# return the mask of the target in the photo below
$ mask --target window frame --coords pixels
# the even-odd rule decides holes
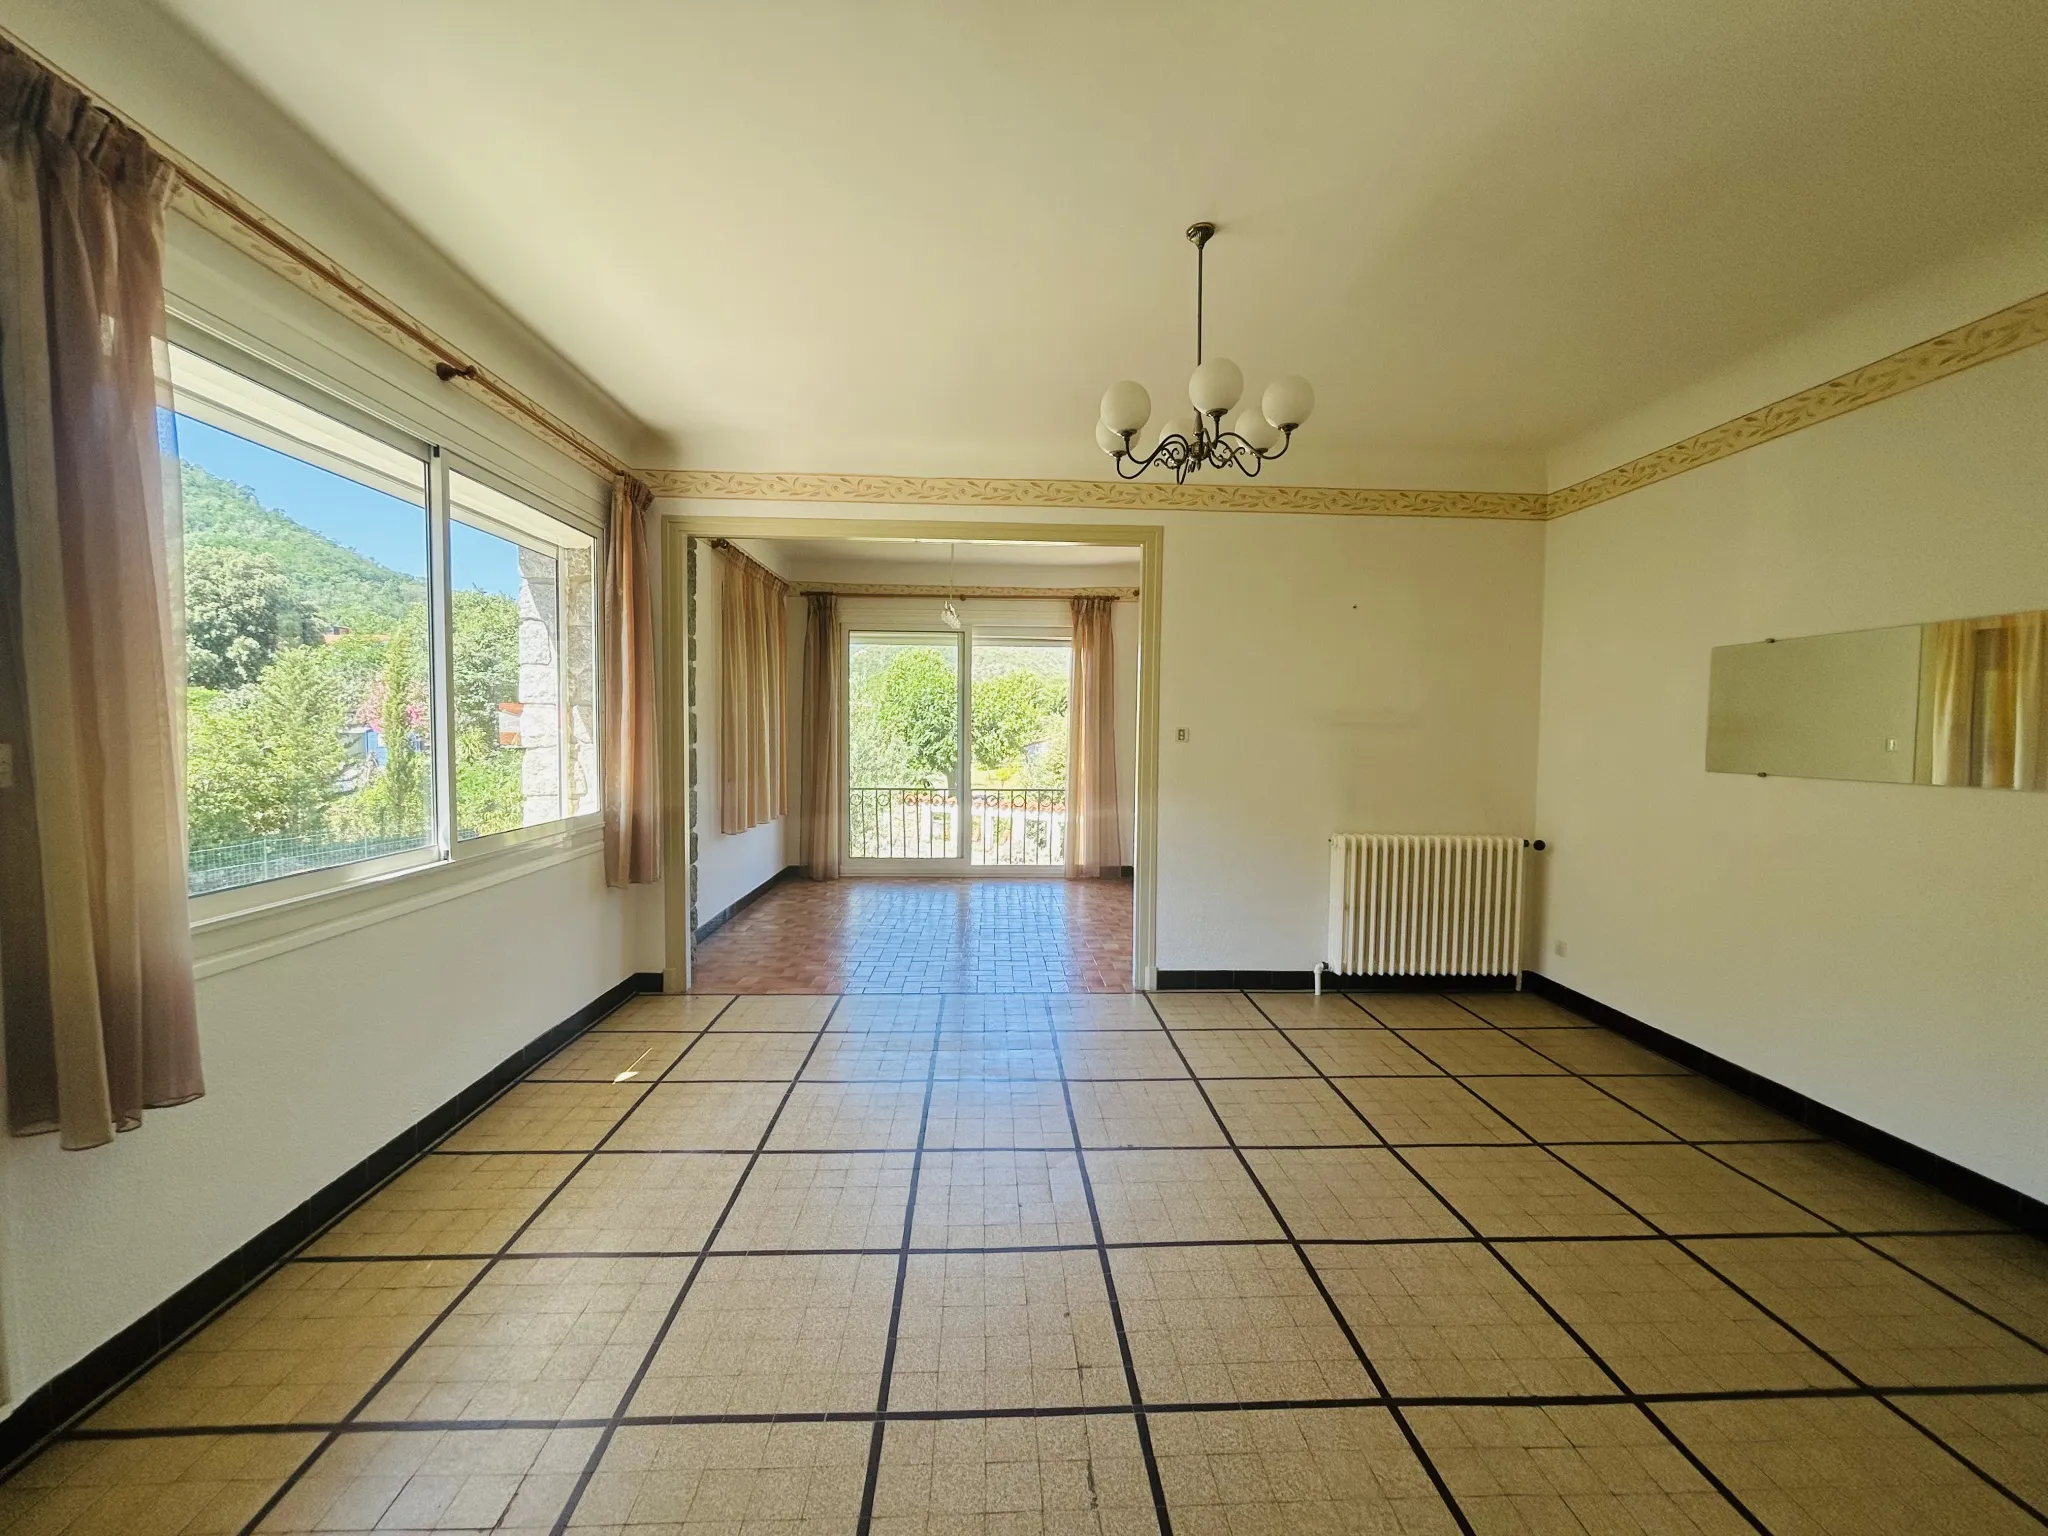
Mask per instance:
[[[457,838],[450,557],[451,469],[590,539],[594,589],[591,618],[594,661],[601,668],[605,621],[597,588],[604,566],[606,532],[599,508],[580,514],[530,479],[512,475],[479,452],[471,435],[417,413],[396,411],[370,391],[337,383],[268,343],[220,322],[199,307],[167,294],[167,342],[322,416],[422,459],[426,500],[429,694],[436,747],[432,755],[432,832],[418,848],[192,896],[188,905],[203,975],[326,936],[420,903],[458,894],[482,880],[509,878],[592,849],[601,840],[602,808],[468,840]],[[177,410],[169,352],[164,359],[167,409]],[[211,964],[214,950],[231,956],[244,936],[254,941],[238,957]],[[602,704],[601,682],[592,703],[594,723]],[[602,784],[602,726],[596,742]],[[317,455],[293,455],[324,469]],[[396,388],[376,395],[398,397]]]

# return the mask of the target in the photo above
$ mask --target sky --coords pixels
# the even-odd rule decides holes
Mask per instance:
[[[261,504],[387,568],[424,580],[427,565],[426,526],[422,510],[399,499],[181,414],[176,419],[178,456],[226,480],[249,487]],[[451,521],[450,556],[452,583],[458,589],[479,589],[517,598],[520,582],[516,545],[490,534]]]

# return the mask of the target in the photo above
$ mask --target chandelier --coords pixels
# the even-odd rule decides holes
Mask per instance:
[[[1133,480],[1155,466],[1171,470],[1180,484],[1196,469],[1234,467],[1246,476],[1256,476],[1264,463],[1284,455],[1294,432],[1311,415],[1315,396],[1306,378],[1289,375],[1271,382],[1256,405],[1248,405],[1226,429],[1224,422],[1244,392],[1243,372],[1230,359],[1203,359],[1204,251],[1217,226],[1208,221],[1191,225],[1185,234],[1197,251],[1196,365],[1187,389],[1194,411],[1163,422],[1157,440],[1148,453],[1138,453],[1135,438],[1151,417],[1151,399],[1143,385],[1129,379],[1115,384],[1104,394],[1095,436],[1099,446],[1113,456],[1119,478]]]

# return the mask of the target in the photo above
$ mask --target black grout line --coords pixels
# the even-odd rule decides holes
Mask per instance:
[[[1540,1144],[1555,1161],[1575,1174],[1637,1220],[1644,1222],[1659,1238],[1664,1240],[1799,1342],[1852,1383],[1866,1387],[1870,1385],[1850,1366],[1749,1292],[1696,1250],[1694,1244],[1715,1239],[1694,1238],[1683,1241],[1675,1240],[1659,1223],[1648,1217],[1584,1170],[1578,1168],[1547,1144]],[[1921,1423],[1889,1401],[1880,1393],[1872,1392],[1878,1401],[1891,1413],[1968,1469],[2009,1501],[2047,1526],[2048,1516],[1944,1440],[1929,1427]],[[1825,1216],[1750,1175],[1759,1188],[1791,1204],[1830,1226],[1836,1225]],[[1651,1409],[1644,1409],[1675,1443],[1679,1443],[1676,1435]],[[1585,1077],[1541,1052],[1537,1052],[1560,1067],[1566,1075],[1585,1082]],[[1633,1108],[1598,1084],[1588,1083],[1590,1087],[1628,1108]],[[1835,1234],[1810,1234],[1804,1234],[1808,1239],[1834,1240]],[[1510,1124],[1514,1124],[1512,1118],[1501,1112]],[[1460,1007],[1466,1005],[1454,998]],[[1717,1158],[1725,1166],[1734,1167]],[[1739,1174],[1746,1171],[1734,1168]]]
[[[497,1250],[359,1398],[342,1422],[358,1419],[379,1394],[398,1376],[437,1330],[469,1298],[569,1184],[586,1169],[599,1150],[650,1095],[659,1078],[650,1080],[592,1149],[579,1157],[576,1163],[516,1227]],[[334,1433],[325,1436],[241,1528],[241,1536],[251,1536],[334,1442]],[[563,1051],[591,1032],[587,1030],[562,1044]],[[682,1054],[695,1046],[694,1039]],[[414,1159],[413,1167],[424,1159]]]
[[[1499,1266],[1510,1276],[1582,1353],[1623,1393],[1631,1391],[1622,1377],[1541,1292],[1514,1266],[1506,1261],[1490,1239],[1434,1186],[1397,1148],[1388,1149],[1402,1167],[1480,1243]],[[1771,1536],[1766,1526],[1705,1462],[1680,1440],[1658,1416],[1639,1406],[1639,1410],[1715,1492],[1763,1536]],[[1351,1104],[1353,1112],[1377,1135],[1377,1128],[1356,1104]],[[1318,1067],[1325,1083],[1344,1096]],[[1502,1118],[1514,1128],[1521,1129],[1503,1114]],[[1316,1065],[1297,1044],[1304,1059]],[[1247,1001],[1259,1006],[1247,993]]]
[[[792,1080],[761,1134],[756,1150],[742,1170],[705,1239],[703,1247],[690,1268],[634,1372],[617,1401],[552,1528],[552,1536],[563,1536],[580,1502],[623,1421],[626,1410],[648,1374],[706,1262],[709,1253],[737,1203],[796,1086]],[[810,1050],[814,1052],[839,1004],[836,1000],[813,1036]]]
[[[1277,1203],[1238,1144],[1199,1077],[1196,1086],[1246,1177],[1250,1180],[1325,1305],[1329,1315],[1382,1400],[1387,1399],[1388,1389],[1385,1381]],[[1463,1536],[1475,1536],[1473,1527],[1421,1439],[1401,1408],[1389,1407],[1390,1415]],[[1192,1068],[1177,1038],[1168,1030],[1169,1039],[1192,1075]]]
[[[880,1416],[888,1411],[899,1339],[902,1308],[907,1283],[921,1172],[934,1089],[938,1052],[938,1035],[935,1029],[928,1052],[920,1123],[912,1161],[877,1398],[877,1418],[872,1429],[855,1536],[869,1536],[881,1471],[886,1424]],[[937,1014],[944,1019],[943,997]]]
[[[1154,1506],[1155,1520],[1160,1536],[1172,1536],[1172,1522],[1151,1433],[1151,1425],[1132,1350],[1093,1185],[1073,1103],[1072,1084],[1066,1075],[1065,1056],[1056,1040],[1054,1049],[1061,1068],[1060,1087],[1075,1148],[1076,1162],[1094,1240],[1094,1246],[1116,1337],[1141,1453]]]

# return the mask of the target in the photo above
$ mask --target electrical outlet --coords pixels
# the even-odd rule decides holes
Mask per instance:
[[[1561,939],[1554,941],[1553,946],[1554,954],[1559,957],[1564,957],[1567,953],[1567,942]]]

